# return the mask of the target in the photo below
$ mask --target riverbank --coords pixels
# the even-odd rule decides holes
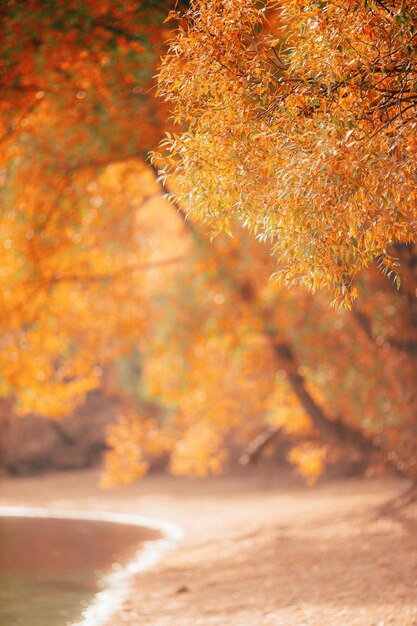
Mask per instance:
[[[376,510],[407,487],[406,483],[392,478],[343,480],[325,483],[311,490],[288,476],[262,468],[252,472],[242,472],[232,477],[189,480],[160,475],[152,476],[130,487],[107,491],[97,488],[99,473],[95,471],[48,475],[33,478],[3,479],[0,488],[0,505],[45,506],[54,508],[129,513],[170,520],[185,528],[186,537],[182,546],[169,554],[154,568],[136,576],[134,590],[107,626],[270,626],[417,626],[417,527],[415,509],[411,508],[393,517],[375,517]]]

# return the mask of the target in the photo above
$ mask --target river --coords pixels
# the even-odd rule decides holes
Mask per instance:
[[[121,594],[120,585],[128,585],[127,576],[117,576],[147,542],[161,538],[161,533],[154,529],[142,527],[132,523],[119,523],[82,519],[61,519],[41,517],[8,516],[0,518],[0,626],[66,626],[77,622],[98,593],[107,587],[119,585],[118,589],[109,590]],[[157,544],[162,542],[152,541]]]

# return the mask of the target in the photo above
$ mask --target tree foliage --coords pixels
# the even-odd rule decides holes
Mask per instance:
[[[163,107],[155,103],[148,91],[165,33],[162,24],[167,8],[153,2],[140,3],[117,0],[103,3],[74,1],[32,2],[8,2],[2,7],[0,66],[0,170],[1,174],[0,259],[1,334],[0,363],[2,395],[14,395],[19,412],[37,411],[50,416],[66,415],[84,397],[87,390],[99,385],[103,366],[141,334],[138,304],[149,257],[138,245],[137,212],[149,193],[150,178],[144,164],[147,152],[160,138],[159,121]],[[132,133],[132,119],[141,118],[141,125]]]
[[[312,289],[329,287],[334,300],[350,306],[357,293],[353,278],[375,261],[398,282],[395,244],[416,241],[416,106],[417,102],[416,45],[417,12],[414,1],[316,0],[274,0],[258,3],[251,0],[194,0],[183,18],[163,62],[159,80],[161,94],[174,106],[176,122],[186,129],[166,138],[166,170],[178,190],[178,197],[190,213],[208,221],[214,232],[229,231],[235,217],[260,237],[270,240],[280,261],[277,272],[287,284],[303,284]]]

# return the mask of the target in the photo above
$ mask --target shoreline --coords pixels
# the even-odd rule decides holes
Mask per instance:
[[[133,583],[120,608],[102,625],[109,626],[255,626],[366,626],[384,625],[417,626],[417,517],[415,509],[408,509],[402,518],[378,518],[375,511],[407,488],[407,482],[396,478],[346,479],[322,482],[316,488],[309,488],[287,474],[267,467],[222,477],[194,480],[154,474],[130,487],[107,491],[98,489],[99,472],[95,470],[48,475],[32,478],[7,478],[0,486],[0,505],[35,506],[102,514],[108,512],[170,520],[185,530],[185,539],[179,548],[165,553],[154,567],[132,574]]]
[[[137,526],[158,532],[162,537],[144,541],[140,549],[123,565],[115,571],[106,573],[99,582],[104,588],[95,594],[88,606],[82,613],[80,618],[67,626],[104,626],[122,606],[132,589],[134,576],[153,567],[170,551],[176,548],[184,538],[184,532],[178,525],[166,520],[155,519],[143,516],[123,513],[85,511],[70,509],[58,509],[47,507],[13,506],[0,506],[0,517],[13,517],[76,520],[81,521],[94,521]]]

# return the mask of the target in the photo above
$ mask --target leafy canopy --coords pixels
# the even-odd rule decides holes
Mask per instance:
[[[313,290],[329,286],[334,301],[350,306],[357,293],[353,278],[376,259],[387,272],[395,272],[396,260],[391,246],[416,240],[416,210],[417,8],[413,0],[388,1],[348,0],[264,0],[194,0],[181,20],[178,31],[164,59],[159,79],[160,92],[174,107],[175,120],[184,130],[165,139],[165,175],[171,176],[179,199],[191,214],[208,221],[214,232],[229,231],[235,217],[260,237],[271,240],[280,263],[279,274],[288,284],[303,284]]]
[[[144,271],[149,264],[149,255],[138,244],[146,238],[146,232],[139,232],[136,214],[149,194],[155,193],[155,185],[144,163],[146,152],[160,140],[160,110],[149,90],[159,53],[166,34],[162,24],[169,5],[155,2],[56,0],[9,1],[0,10],[0,88],[0,205],[0,396],[14,397],[19,413],[34,411],[55,417],[69,413],[84,397],[87,390],[99,386],[103,367],[132,344],[141,332],[138,310],[143,291]],[[132,119],[140,119],[142,123],[132,130]]]

